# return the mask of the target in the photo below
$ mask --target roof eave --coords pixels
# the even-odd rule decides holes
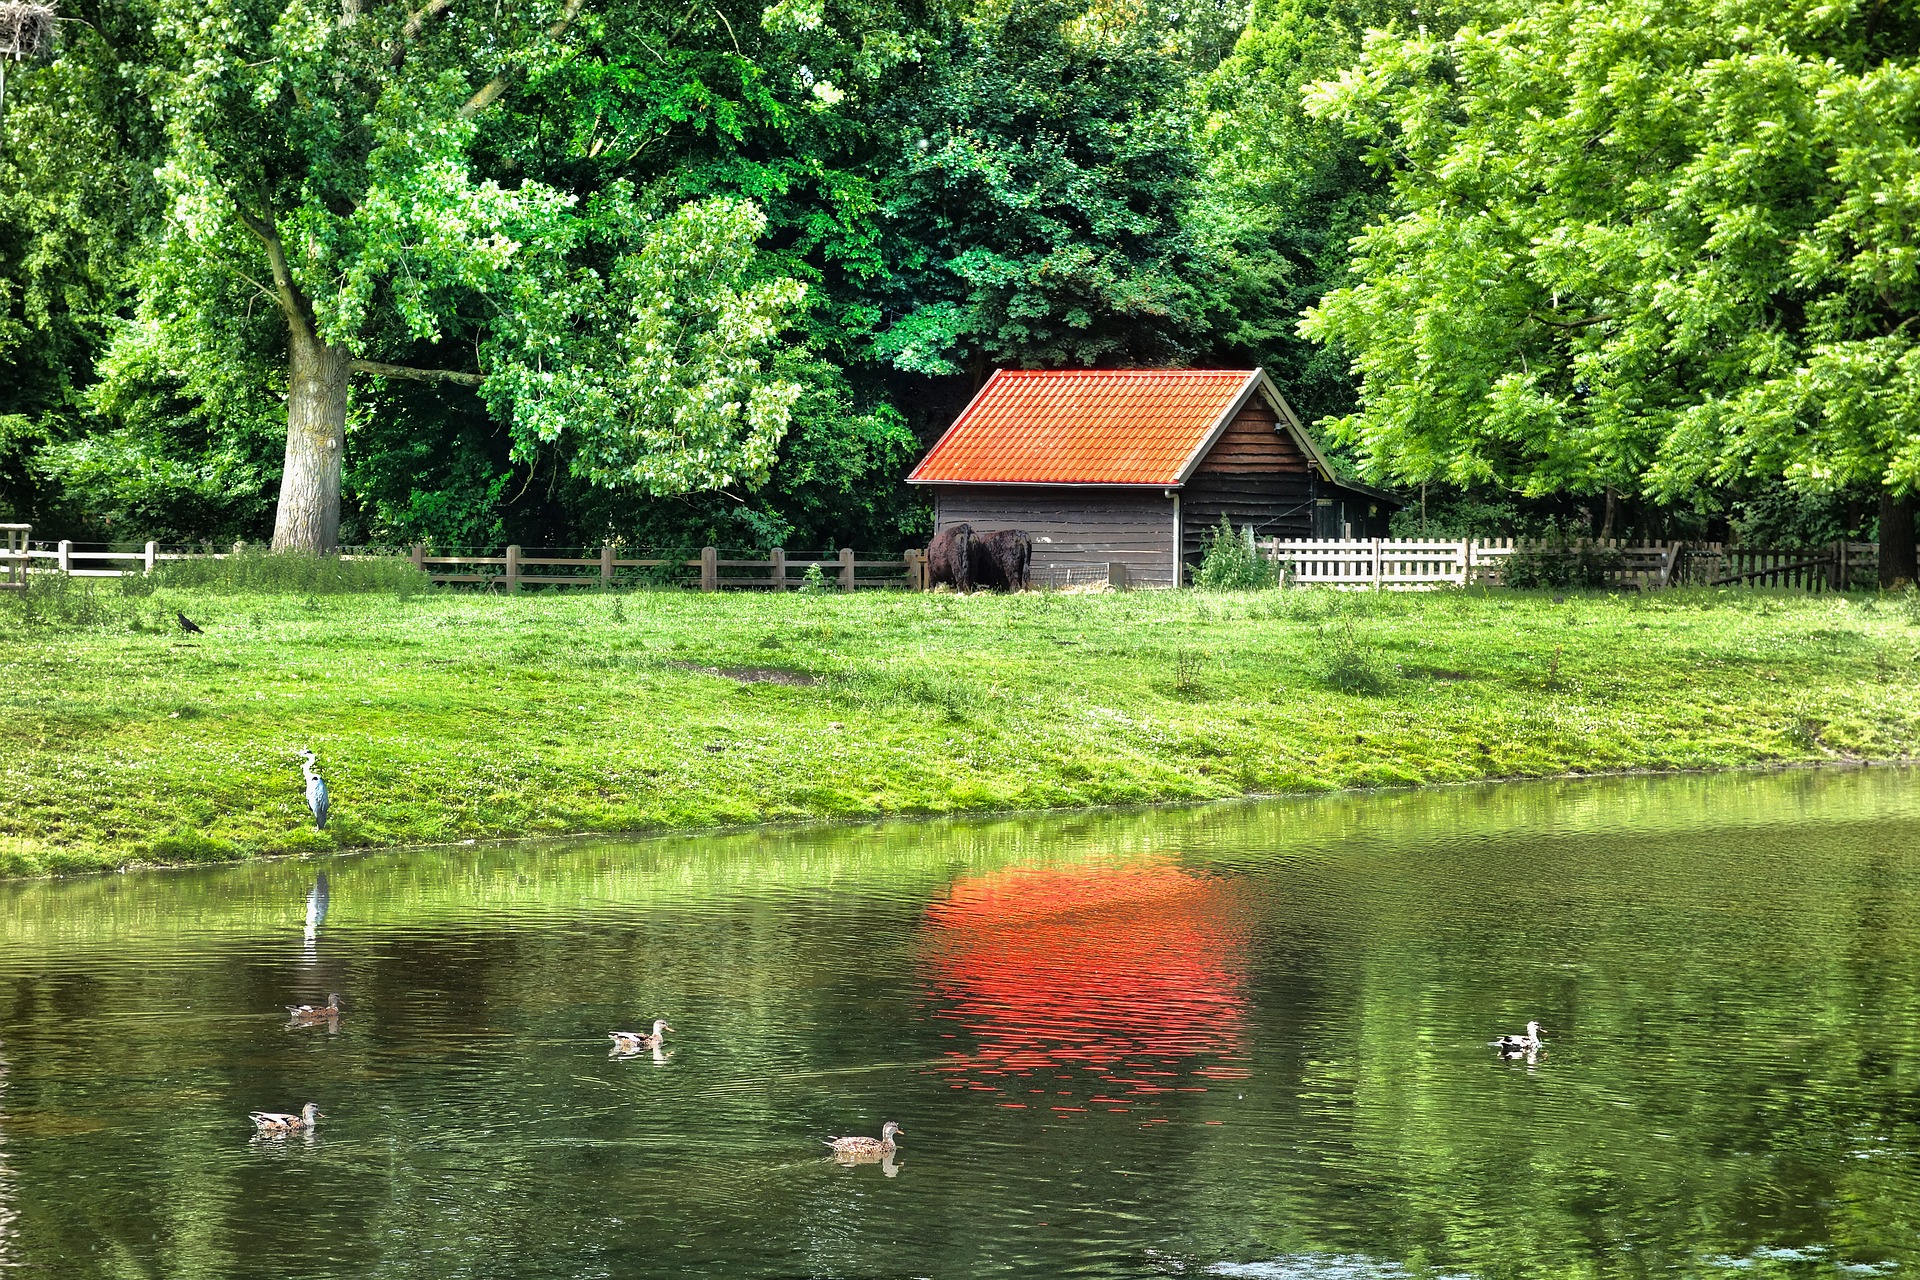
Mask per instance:
[[[1175,487],[1183,486],[1249,401],[1257,394],[1266,400],[1301,450],[1312,462],[1326,481],[1336,481],[1335,473],[1285,397],[1272,382],[1263,367],[1252,371],[1247,384],[1235,397],[1180,469]]]
[[[1095,488],[1147,490],[1177,488],[1181,487],[1180,481],[1074,481],[985,479],[963,480],[909,477],[905,483],[917,485],[1012,487],[1043,488]]]

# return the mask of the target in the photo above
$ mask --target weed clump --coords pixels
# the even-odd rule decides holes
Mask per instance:
[[[96,589],[95,580],[77,579],[49,572],[29,575],[25,589],[0,592],[0,614],[19,627],[65,630],[95,629],[129,623],[129,609]]]
[[[1623,558],[1619,550],[1549,541],[1514,551],[1504,569],[1502,585],[1517,589],[1603,589],[1609,584],[1611,573],[1619,567]]]
[[[1235,530],[1224,513],[1219,526],[1209,533],[1202,563],[1193,574],[1193,585],[1198,589],[1212,591],[1232,591],[1261,589],[1275,586],[1274,566],[1259,557],[1253,545],[1249,529]]]
[[[218,594],[303,594],[308,596],[375,593],[390,593],[403,597],[426,593],[432,584],[427,575],[399,554],[362,554],[350,559],[301,553],[246,549],[217,559],[211,556],[165,562],[154,570],[159,585]]]
[[[1373,643],[1358,632],[1350,618],[1343,618],[1338,624],[1317,628],[1321,652],[1319,675],[1322,684],[1330,690],[1355,695],[1376,695],[1386,690],[1388,680],[1385,665]]]

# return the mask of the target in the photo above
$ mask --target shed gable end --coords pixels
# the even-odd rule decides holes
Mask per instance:
[[[1303,473],[1311,469],[1312,463],[1288,432],[1283,430],[1276,414],[1263,400],[1256,399],[1237,414],[1196,466],[1195,474]]]

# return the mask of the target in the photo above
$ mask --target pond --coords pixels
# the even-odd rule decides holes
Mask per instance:
[[[485,847],[0,886],[0,1267],[63,1277],[794,1277],[1149,1276],[1303,1277],[1903,1274],[1920,1255],[1920,774],[1878,770],[1596,780],[1112,813]],[[822,1137],[877,1132],[901,1124],[899,1152],[885,1163],[837,1164]],[[312,1136],[256,1139],[246,1115],[315,1101],[324,1114]],[[607,1032],[669,1019],[666,1051],[613,1058]],[[1543,1051],[1506,1061],[1487,1042],[1541,1021]],[[284,1007],[342,994],[343,1016],[290,1027]]]

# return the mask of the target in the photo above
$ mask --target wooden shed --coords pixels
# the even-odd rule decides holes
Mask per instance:
[[[1043,584],[1093,580],[1118,562],[1133,585],[1182,585],[1222,515],[1262,537],[1384,537],[1389,514],[1399,505],[1390,495],[1339,481],[1283,396],[1262,370],[1130,369],[996,372],[908,478],[932,489],[937,531],[964,522],[981,531],[1018,527],[1033,535],[1033,581]]]

